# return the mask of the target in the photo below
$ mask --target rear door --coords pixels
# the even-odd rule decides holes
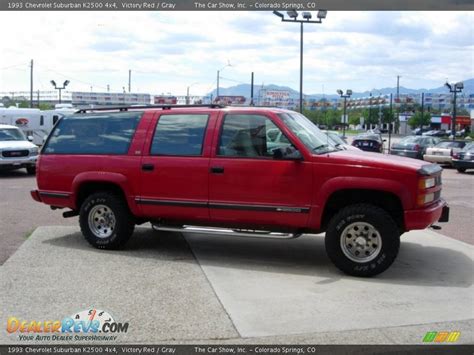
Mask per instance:
[[[267,226],[301,227],[306,225],[310,209],[312,191],[312,174],[311,163],[306,161],[282,160],[273,159],[272,149],[293,145],[272,117],[261,114],[250,114],[228,113],[220,118],[210,165],[210,178],[209,205],[211,218],[213,222],[239,226],[245,225],[263,228]]]
[[[145,154],[142,159],[141,170],[141,194],[136,200],[145,215],[154,218],[161,218],[174,220],[201,221],[209,219],[208,202],[208,196],[210,144],[217,114],[204,111],[197,113],[176,113],[171,110],[168,112],[158,113],[153,122],[148,137]]]

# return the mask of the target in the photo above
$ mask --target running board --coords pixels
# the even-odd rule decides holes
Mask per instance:
[[[226,235],[234,237],[260,238],[263,239],[293,239],[297,238],[303,234],[300,233],[289,233],[267,232],[264,231],[244,232],[248,229],[242,230],[237,230],[218,228],[205,227],[191,226],[186,225],[182,227],[173,227],[161,225],[152,224],[152,229],[159,231],[179,232],[186,233],[196,233],[212,235]]]

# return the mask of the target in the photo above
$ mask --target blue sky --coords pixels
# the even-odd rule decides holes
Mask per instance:
[[[270,12],[20,12],[10,13],[2,12],[0,16],[0,31],[4,34],[0,43],[0,91],[29,90],[29,59],[35,59],[35,89],[51,90],[50,81],[70,80],[69,90],[81,91],[105,91],[109,84],[112,92],[121,92],[128,84],[128,69],[132,70],[132,92],[185,94],[189,85],[191,94],[206,94],[216,87],[216,71],[222,68],[221,87],[250,82],[250,72],[255,71],[255,84],[277,84],[299,89],[299,25],[282,22]],[[401,85],[412,88],[429,88],[441,86],[446,80],[457,81],[474,77],[473,59],[474,47],[474,12],[336,12],[332,11],[322,24],[305,25],[304,58],[304,90],[305,94],[322,93],[333,93],[339,88],[360,91],[396,85],[396,75],[402,75]]]

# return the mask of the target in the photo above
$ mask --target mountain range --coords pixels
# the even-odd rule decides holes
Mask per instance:
[[[219,96],[239,96],[250,97],[251,85],[249,84],[240,84],[238,85],[219,89]],[[292,99],[299,99],[299,91],[298,91],[286,86],[281,86],[273,84],[268,85],[254,85],[254,98],[258,98],[260,90],[263,88],[267,90],[283,90],[289,92]],[[412,89],[400,86],[399,90],[400,94],[420,94],[424,92],[425,94],[429,93],[434,94],[447,93],[449,92],[445,86],[442,86],[430,89]],[[389,95],[391,94],[396,95],[397,89],[396,87],[386,87],[388,88],[374,89],[370,91],[358,92],[353,92],[352,98],[368,97],[371,92],[374,96],[380,94],[385,95]],[[318,100],[324,97],[327,99],[336,99],[340,96],[336,94],[325,95],[318,93],[305,95],[305,99],[313,99]],[[472,79],[464,80],[464,93],[474,93],[474,78]],[[214,90],[207,95],[216,96],[216,90]]]

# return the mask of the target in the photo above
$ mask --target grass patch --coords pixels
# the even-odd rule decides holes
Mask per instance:
[[[35,230],[36,229],[31,229],[33,230],[29,230],[24,236],[25,239],[27,239],[32,235]]]

